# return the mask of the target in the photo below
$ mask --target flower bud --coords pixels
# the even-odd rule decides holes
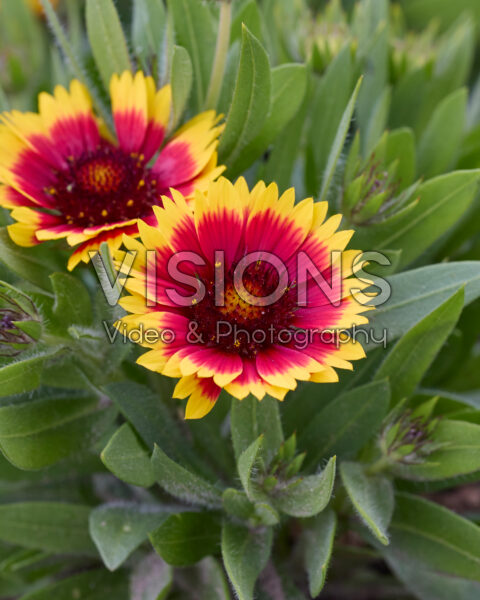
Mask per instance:
[[[389,458],[392,464],[409,465],[422,464],[430,454],[439,448],[439,444],[432,441],[433,434],[439,422],[439,418],[433,418],[432,415],[437,399],[436,398],[424,403],[414,410],[403,410],[403,404],[399,405],[390,415],[380,437],[379,444],[383,455]]]
[[[38,313],[33,302],[26,294],[4,282],[0,282],[0,356],[16,356],[30,347],[37,342],[41,334],[41,325]]]

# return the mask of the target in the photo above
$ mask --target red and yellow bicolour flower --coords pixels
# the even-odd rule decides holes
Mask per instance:
[[[80,261],[89,262],[89,251],[96,250],[102,242],[108,242],[112,252],[120,247],[123,233],[135,235],[137,231],[137,219],[154,220],[151,206],[161,204],[161,196],[169,196],[172,186],[187,197],[192,196],[194,189],[204,190],[224,169],[217,165],[216,149],[221,128],[214,110],[201,113],[182,126],[164,144],[170,120],[172,100],[169,84],[157,91],[153,79],[138,72],[135,76],[125,71],[121,76],[113,75],[110,88],[116,138],[112,137],[102,121],[95,116],[88,90],[75,79],[68,90],[58,85],[53,94],[41,93],[39,97],[39,114],[14,111],[0,116],[0,206],[12,209],[11,215],[16,222],[9,227],[10,236],[18,245],[29,246],[48,240],[65,238],[70,246],[78,246],[70,258],[69,269],[73,269]]]
[[[339,332],[369,321],[359,314],[371,308],[357,302],[352,291],[364,289],[370,283],[351,277],[359,251],[344,251],[353,231],[337,231],[342,215],[327,218],[327,203],[316,203],[310,198],[296,204],[293,188],[279,197],[277,185],[258,183],[251,192],[242,177],[234,185],[224,178],[210,184],[207,192],[196,192],[193,207],[180,192],[172,192],[173,199],[163,198],[163,207],[155,207],[157,226],[139,221],[139,239],[124,236],[125,251],[116,252],[116,262],[126,277],[125,286],[129,293],[120,302],[128,314],[115,324],[120,331],[150,350],[138,358],[139,365],[171,377],[180,378],[174,394],[176,398],[188,398],[186,418],[201,418],[213,408],[222,388],[240,400],[252,393],[260,400],[267,394],[280,400],[297,385],[297,381],[333,382],[338,380],[335,368],[353,368],[350,361],[365,357],[362,346]],[[318,285],[318,272],[331,287],[329,295]],[[331,263],[331,253],[335,251],[339,259]],[[315,278],[310,277],[313,265],[318,269]],[[338,276],[339,284],[334,290],[333,276]],[[300,302],[298,293],[307,291]],[[150,334],[162,331],[161,338]]]

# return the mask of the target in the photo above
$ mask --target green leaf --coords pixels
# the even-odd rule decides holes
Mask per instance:
[[[389,133],[387,140],[385,161],[385,165],[389,165],[398,160],[396,179],[399,185],[399,192],[404,190],[413,184],[416,170],[416,155],[415,138],[412,130],[408,128],[399,128]]]
[[[266,161],[259,170],[259,176],[267,182],[276,182],[280,191],[284,191],[290,187],[295,166],[298,159],[298,148],[301,142],[307,116],[310,109],[310,92],[308,88],[306,96],[297,114],[287,126],[280,136],[278,136]]]
[[[399,552],[409,555],[411,559],[427,565],[437,571],[480,582],[480,527],[446,509],[430,501],[405,493],[398,493],[396,497],[396,506],[390,529],[392,548]]]
[[[116,415],[116,411],[108,407],[100,407],[98,399],[79,397],[48,397],[6,406],[0,408],[0,448],[5,457],[18,468],[30,470],[40,469],[51,465],[66,457],[90,448],[111,425]]]
[[[178,123],[184,111],[191,93],[193,77],[193,73],[192,62],[186,49],[180,46],[174,46],[171,62],[171,78],[173,113],[173,127]]]
[[[471,171],[457,171],[431,179],[420,186],[417,191],[419,200],[410,210],[398,213],[383,222],[358,231],[355,238],[355,242],[360,247],[375,248],[376,252],[385,249],[403,249],[400,261],[402,268],[417,258],[454,225],[471,205],[477,191],[480,169]]]
[[[130,554],[139,547],[142,542],[146,540],[149,533],[155,529],[168,518],[170,512],[160,510],[156,507],[148,507],[141,505],[120,505],[108,504],[97,507],[90,513],[89,526],[89,532],[100,554],[105,565],[109,570],[113,571],[123,564]]]
[[[463,88],[454,92],[443,100],[436,108],[419,142],[418,157],[418,177],[431,178],[444,172],[451,166],[458,152],[464,131],[467,100],[467,90]]]
[[[202,462],[194,453],[191,447],[186,441],[177,424],[162,401],[160,395],[146,386],[137,384],[132,381],[126,381],[121,383],[110,384],[105,387],[105,393],[109,396],[125,417],[133,426],[147,446],[153,450],[155,443],[159,444],[172,459],[188,464],[193,464],[201,471]]]
[[[412,394],[455,326],[461,314],[464,304],[464,290],[460,289],[426,317],[405,333],[384,360],[375,376],[376,381],[389,377],[392,403],[396,403]]]
[[[136,0],[133,4],[132,31],[132,43],[135,54],[141,57],[145,61],[158,54],[162,44],[163,33],[166,22],[166,12],[162,0]]]
[[[56,600],[71,600],[79,598],[87,600],[103,600],[110,598],[117,600],[130,600],[128,589],[128,580],[124,572],[113,574],[109,573],[102,569],[92,570],[66,578],[45,587],[22,596],[21,600],[51,600],[53,597]]]
[[[204,103],[210,78],[216,42],[216,35],[214,23],[208,6],[199,0],[168,0],[167,5],[169,13],[173,18],[177,43],[186,49],[192,61],[194,78],[194,110],[200,110]]]
[[[358,5],[354,27],[358,33],[359,38],[357,54],[357,59],[362,60],[365,73],[365,81],[358,98],[358,121],[364,144],[367,140],[366,133],[376,108],[376,104],[388,82],[389,39],[388,14],[388,2],[384,0],[368,0]]]
[[[235,168],[230,167],[230,177],[234,177],[244,171],[267,150],[269,146],[284,129],[297,112],[305,96],[307,80],[306,65],[294,64],[284,64],[272,69],[271,74],[272,79],[271,102],[269,114],[260,131],[252,141],[243,148],[235,162]]]
[[[6,365],[0,366],[0,398],[17,394],[25,393],[35,389],[40,385],[41,377],[45,363],[59,352],[59,349],[54,347],[34,354],[29,356],[21,355],[15,360]]]
[[[474,473],[480,470],[480,425],[467,422],[451,420],[441,420],[430,436],[431,440],[435,445],[440,444],[439,448],[429,455],[423,464],[399,466],[396,472],[398,476],[413,480],[428,481],[435,481]]]
[[[55,296],[55,303],[53,309],[53,313],[57,320],[66,327],[73,325],[89,326],[92,322],[92,306],[88,292],[82,282],[77,278],[65,273],[55,273],[49,276]]]
[[[240,61],[232,103],[226,121],[226,126],[221,138],[219,148],[219,161],[232,169],[241,152],[257,135],[264,125],[270,108],[271,86],[271,76],[268,56],[259,41],[243,26],[242,43]]]
[[[254,505],[249,500],[246,494],[243,492],[233,488],[227,488],[222,495],[222,499],[223,507],[226,513],[232,516],[246,521],[251,518],[254,512]]]
[[[413,594],[421,600],[450,600],[454,599],[469,600],[476,600],[480,595],[480,583],[478,582],[439,572],[427,567],[418,559],[413,559],[407,554],[394,551],[391,546],[383,549],[384,557],[394,573]]]
[[[387,413],[390,400],[389,386],[387,381],[380,381],[367,384],[356,388],[341,395],[317,413],[310,423],[299,437],[298,446],[307,451],[306,461],[308,465],[317,464],[323,458],[335,454],[342,458],[352,458],[369,440],[379,429],[383,420]]]
[[[21,503],[0,505],[0,539],[6,542],[28,548],[34,548],[44,550],[56,554],[79,554],[96,555],[96,551],[88,532],[88,522],[90,507],[80,505],[55,502],[25,502]]]
[[[247,449],[243,451],[238,460],[238,471],[241,482],[249,500],[251,501],[255,501],[256,497],[254,486],[252,480],[252,474],[255,464],[258,459],[260,450],[263,442],[263,435],[260,435]]]
[[[368,123],[365,134],[364,151],[364,155],[368,156],[379,140],[385,130],[391,103],[391,89],[387,86],[376,101],[373,107]]]
[[[391,289],[390,297],[387,302],[369,313],[369,325],[365,328],[372,332],[372,338],[382,341],[385,331],[388,343],[399,337],[435,310],[444,302],[448,300],[460,287],[464,286],[465,300],[465,306],[480,296],[480,264],[475,261],[466,261],[432,265],[394,275],[388,279]]]
[[[159,484],[171,495],[184,501],[190,503],[208,507],[215,507],[221,505],[221,491],[210,483],[171,460],[158,446],[155,446],[152,458],[152,464],[155,476]]]
[[[349,129],[355,106],[362,82],[362,78],[360,78],[343,114],[335,137],[331,149],[323,178],[319,201],[324,201],[327,199],[330,186],[334,176],[336,169],[345,141]]]
[[[150,535],[150,540],[156,552],[169,564],[175,566],[186,566],[197,563],[206,556],[216,554],[219,546],[220,538],[220,524],[217,516],[204,512],[184,512],[171,515],[156,529]]]
[[[353,74],[352,55],[350,45],[346,44],[328,67],[325,74],[318,82],[310,110],[311,116],[308,133],[308,142],[314,156],[315,168],[319,180],[325,170],[329,155],[339,128],[341,120],[351,96],[353,85]],[[311,192],[317,192],[320,184],[318,180],[318,187]]]
[[[50,281],[50,274],[54,271],[58,270],[61,265],[46,248],[23,248],[13,243],[10,238],[6,228],[0,228],[0,261],[12,272],[29,282],[41,288],[50,292],[51,288]]]
[[[304,540],[305,546],[304,554],[305,558],[305,564],[308,576],[310,595],[315,598],[321,593],[325,583],[328,568],[332,554],[337,522],[336,514],[333,510],[327,509],[318,515],[307,524],[302,536]]]
[[[391,520],[394,508],[394,491],[391,481],[382,476],[370,476],[366,474],[362,465],[358,463],[345,462],[340,465],[341,478],[351,502],[362,519],[378,540],[386,546],[389,542],[387,531]]]
[[[114,4],[112,0],[86,0],[86,22],[88,37],[94,58],[106,89],[109,89],[111,77],[115,74],[121,74],[132,69],[127,45],[118,14]]]
[[[136,434],[128,423],[125,423],[116,431],[101,454],[101,458],[106,467],[118,478],[132,485],[149,488],[155,483],[155,477],[148,450],[138,438]]]
[[[283,489],[275,494],[272,498],[274,505],[277,509],[291,516],[305,518],[314,516],[326,508],[330,500],[334,485],[336,468],[336,457],[334,456],[329,461],[322,473],[317,475],[312,475],[299,478],[290,483]]]
[[[231,432],[235,455],[238,461],[240,455],[263,433],[263,441],[260,455],[267,465],[272,460],[283,441],[283,435],[278,405],[278,401],[266,396],[260,403],[254,396],[250,396],[241,401],[232,399],[231,420]]]
[[[166,600],[173,583],[173,569],[157,555],[153,553],[148,555],[138,563],[133,570],[130,582],[130,600]]]
[[[225,522],[222,533],[222,553],[224,565],[234,590],[240,600],[253,600],[255,583],[259,575],[266,565],[270,556],[273,538],[272,529],[268,528],[253,531],[241,526]]]

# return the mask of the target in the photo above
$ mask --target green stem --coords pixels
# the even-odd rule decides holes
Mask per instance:
[[[219,26],[215,55],[205,106],[206,109],[216,109],[219,99],[225,70],[230,39],[230,34],[232,15],[232,5],[230,0],[224,0],[221,2]]]

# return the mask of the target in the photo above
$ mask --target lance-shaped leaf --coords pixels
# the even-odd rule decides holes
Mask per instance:
[[[307,451],[306,462],[310,465],[318,463],[322,458],[336,454],[343,458],[351,458],[372,438],[379,429],[383,420],[387,413],[390,400],[389,382],[385,381],[374,382],[356,388],[341,395],[317,413],[298,440],[298,446]]]
[[[398,552],[391,546],[382,548],[384,558],[400,581],[417,597],[421,600],[450,600],[454,599],[475,600],[480,597],[480,582],[443,573],[428,566],[417,558],[413,558],[407,553]]]
[[[213,507],[221,505],[221,491],[216,487],[205,480],[172,460],[156,445],[152,457],[152,465],[156,479],[161,486],[169,493],[173,496],[191,504],[197,504],[202,506]]]
[[[252,530],[241,526],[225,522],[222,533],[222,553],[224,565],[230,580],[239,600],[253,600],[256,580],[266,565],[270,556],[273,537],[271,528]]]
[[[283,489],[275,493],[272,499],[275,507],[279,510],[291,516],[306,518],[314,516],[326,508],[331,496],[335,479],[336,465],[336,457],[332,457],[321,474],[307,476],[300,478],[289,484]]]
[[[18,468],[29,470],[41,469],[54,464],[62,459],[90,448],[111,426],[116,416],[116,409],[99,405],[98,399],[81,397],[45,397],[30,401],[16,403],[0,408],[0,447],[3,454]]]
[[[17,394],[28,392],[35,389],[40,385],[42,372],[45,364],[57,354],[60,352],[59,347],[54,347],[38,352],[20,355],[13,363],[11,358],[8,363],[0,364],[0,397],[4,397]]]
[[[322,183],[319,200],[323,201],[327,199],[328,194],[332,180],[334,176],[350,125],[358,95],[361,87],[362,79],[360,79],[357,84],[348,104],[344,112],[331,148]]]
[[[114,434],[101,454],[101,458],[106,467],[118,478],[132,485],[150,488],[155,482],[155,477],[149,453],[147,449],[142,443],[132,428],[128,423],[124,423]]]
[[[298,64],[284,64],[272,69],[271,73],[272,81],[270,111],[260,131],[250,143],[245,146],[236,160],[234,168],[230,168],[229,174],[232,178],[244,171],[267,150],[269,146],[284,129],[297,112],[305,96],[307,81],[306,66]]]
[[[445,508],[428,500],[406,493],[396,494],[395,510],[390,529],[392,549],[408,556],[413,560],[426,565],[435,571],[480,582],[480,527]]]
[[[141,543],[146,540],[149,533],[158,527],[161,523],[167,519],[171,511],[163,511],[155,507],[122,504],[120,505],[110,504],[97,507],[91,512],[89,520],[89,528],[90,534],[107,568],[115,571]]]
[[[283,441],[283,434],[278,405],[278,401],[267,396],[260,402],[255,398],[250,396],[241,401],[233,399],[231,413],[231,430],[233,446],[237,460],[246,449],[263,434],[263,441],[259,454],[267,464],[273,459]]]
[[[270,106],[271,84],[271,74],[268,56],[259,41],[243,26],[242,43],[240,61],[232,103],[226,121],[226,126],[221,138],[219,149],[220,162],[225,164],[229,167],[233,167],[242,150],[255,138],[264,125]]]
[[[76,554],[97,555],[96,551],[88,531],[88,521],[91,507],[81,505],[56,502],[22,502],[24,503],[6,504],[0,506],[0,539],[8,543],[28,548],[42,549],[56,554]]]
[[[74,325],[89,326],[92,322],[92,306],[88,292],[86,288],[79,279],[65,273],[55,273],[50,276],[55,297],[55,303],[53,307],[53,313],[56,320],[66,326]]]
[[[145,61],[152,57],[157,55],[162,44],[166,20],[166,12],[162,0],[136,0],[133,4],[132,27],[132,42],[135,53]]]
[[[127,45],[118,14],[114,4],[112,0],[86,0],[86,19],[87,31],[94,58],[106,89],[109,89],[110,81],[113,74],[131,70],[131,64]]]
[[[215,49],[216,37],[214,22],[208,6],[200,0],[168,0],[168,10],[173,19],[177,43],[186,49],[192,61],[194,78],[193,94],[196,111],[200,109],[203,105],[207,92],[212,66]]]
[[[464,305],[464,292],[463,288],[456,292],[448,299],[406,333],[397,343],[387,356],[376,374],[375,379],[379,380],[389,377],[392,403],[395,403],[411,395],[451,333],[459,318]]]
[[[23,279],[45,290],[51,291],[50,278],[51,273],[62,268],[61,261],[46,248],[24,248],[16,245],[10,238],[6,228],[0,228],[0,261],[12,272],[18,275]]]
[[[186,49],[180,46],[174,46],[171,61],[171,78],[173,113],[173,126],[178,123],[183,113],[188,101],[192,87],[193,75],[192,62]]]
[[[342,49],[329,65],[324,75],[315,87],[314,96],[312,100],[311,120],[308,131],[308,140],[314,160],[316,175],[316,191],[318,191],[321,177],[325,170],[330,152],[343,115],[350,99],[353,89],[353,70],[351,49],[348,43]]]
[[[480,296],[480,263],[476,261],[465,261],[431,265],[395,275],[387,279],[391,289],[389,298],[386,302],[369,313],[369,324],[364,328],[371,333],[371,340],[377,340],[379,344],[385,336],[388,342],[398,338],[449,299],[460,287],[464,286],[465,300],[465,306]]]
[[[56,600],[71,600],[74,598],[84,598],[90,600],[103,600],[110,598],[117,600],[131,600],[128,589],[128,578],[125,572],[121,572],[113,574],[107,572],[103,569],[96,569],[66,578],[54,583],[50,584],[43,588],[29,593],[21,598],[24,600],[51,600],[53,597]],[[140,600],[148,600],[143,598]]]
[[[418,176],[426,179],[440,174],[450,168],[459,148],[464,131],[468,91],[464,88],[454,92],[443,100],[436,108],[419,142],[418,157]]]
[[[306,524],[302,537],[304,541],[305,563],[308,576],[310,595],[315,598],[319,595],[323,588],[325,583],[328,568],[332,553],[337,521],[335,512],[328,508]]]
[[[203,558],[217,553],[220,543],[220,521],[216,515],[204,512],[184,512],[171,515],[156,529],[150,535],[150,540],[157,553],[169,564],[175,566],[186,566],[197,563]]]
[[[351,501],[359,515],[375,536],[382,544],[387,545],[389,541],[387,530],[394,510],[394,491],[391,481],[382,476],[370,476],[366,474],[362,465],[358,463],[345,462],[340,465],[340,472],[342,480]]]
[[[263,435],[261,435],[239,456],[237,467],[241,482],[249,500],[254,502],[258,495],[256,493],[252,479],[252,472],[257,461],[263,440]]]

